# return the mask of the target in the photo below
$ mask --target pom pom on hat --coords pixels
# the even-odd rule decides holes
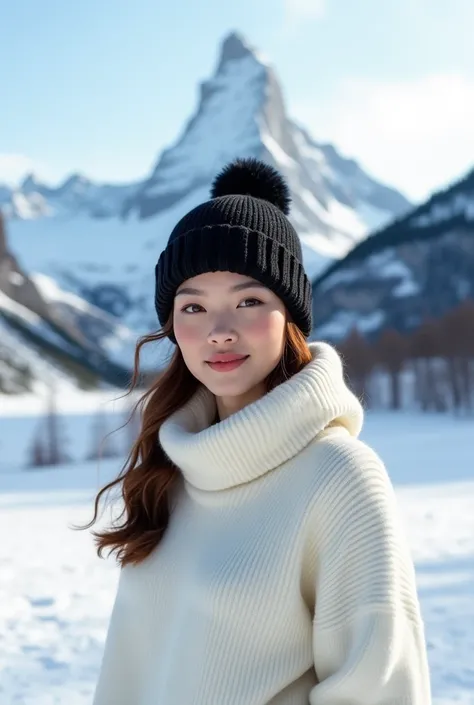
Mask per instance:
[[[290,212],[291,197],[289,189],[285,181],[279,172],[271,166],[254,158],[237,159],[226,166],[217,176],[214,180],[211,191],[212,198],[229,195],[247,195],[270,202],[286,215]]]

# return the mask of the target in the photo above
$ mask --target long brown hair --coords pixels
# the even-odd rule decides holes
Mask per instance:
[[[95,498],[93,519],[83,529],[91,528],[98,519],[100,500],[114,487],[120,487],[123,504],[123,510],[118,518],[121,523],[106,529],[93,532],[99,557],[105,549],[117,554],[117,559],[122,566],[130,563],[137,564],[147,558],[163,537],[170,519],[170,498],[179,478],[179,471],[165,455],[158,441],[158,432],[164,421],[192,397],[199,386],[199,382],[188,369],[177,346],[169,364],[137,402],[135,409],[140,411],[141,421],[140,432],[118,477],[104,486]],[[293,322],[287,322],[285,348],[280,362],[265,380],[267,392],[291,377],[310,361],[311,355],[306,339],[298,327]],[[136,389],[140,378],[139,364],[141,348],[150,343],[155,343],[167,337],[173,329],[171,319],[159,332],[140,339],[136,347],[133,375],[128,395]]]

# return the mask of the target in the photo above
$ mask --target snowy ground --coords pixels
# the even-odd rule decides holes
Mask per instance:
[[[90,705],[98,670],[118,573],[113,561],[99,561],[88,532],[73,532],[69,526],[90,519],[91,500],[97,487],[118,471],[120,459],[101,461],[99,475],[96,463],[77,462],[60,470],[31,471],[7,470],[4,464],[0,477],[0,705]],[[447,417],[400,416],[377,414],[368,416],[364,437],[382,454],[395,484],[416,561],[419,589],[426,626],[435,705],[474,705],[474,419],[455,420]],[[0,418],[0,438],[13,464],[13,436],[18,440],[24,419]],[[80,460],[86,440],[87,419],[78,416],[70,429]]]

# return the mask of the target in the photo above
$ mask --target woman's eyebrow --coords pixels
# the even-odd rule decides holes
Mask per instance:
[[[237,284],[230,287],[230,291],[239,291],[250,288],[266,288],[261,282],[250,281]],[[183,295],[205,295],[206,292],[202,290],[190,287],[184,287],[178,291],[177,290],[176,296]]]

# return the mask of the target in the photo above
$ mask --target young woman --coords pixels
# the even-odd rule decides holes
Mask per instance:
[[[121,523],[95,533],[99,550],[115,550],[122,567],[94,703],[100,705],[427,705],[431,700],[424,634],[411,559],[400,527],[393,490],[380,458],[357,438],[364,418],[360,404],[345,384],[341,362],[335,350],[325,343],[306,343],[311,330],[311,289],[303,267],[300,241],[289,220],[289,191],[278,172],[256,160],[237,160],[217,175],[210,200],[189,212],[176,226],[156,267],[156,311],[163,330],[138,344],[135,373],[142,344],[167,337],[177,344],[171,362],[143,399],[141,433],[122,474],[97,495],[93,524],[102,494],[115,486],[121,488],[124,510]]]

